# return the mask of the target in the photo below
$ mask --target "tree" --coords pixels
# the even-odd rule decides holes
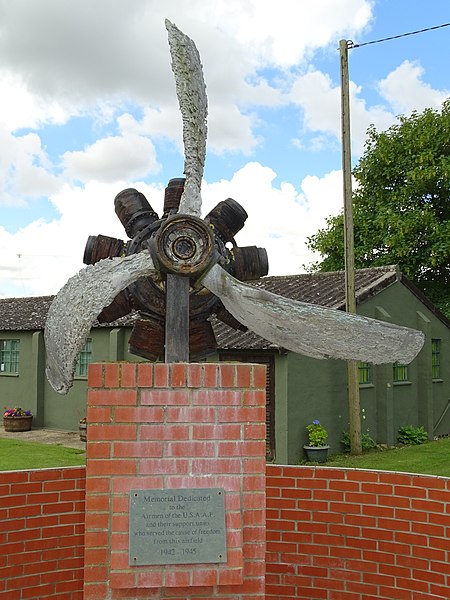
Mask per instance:
[[[368,130],[364,153],[352,173],[357,183],[353,196],[353,210],[356,268],[398,264],[402,272],[410,279],[445,313],[450,317],[450,98],[443,103],[441,112],[428,108],[422,113],[415,112],[409,117],[400,116],[397,123],[384,132],[377,132],[372,125]],[[327,226],[308,239],[308,248],[321,253],[323,259],[310,268],[314,271],[331,271],[344,269],[343,214],[327,219]]]

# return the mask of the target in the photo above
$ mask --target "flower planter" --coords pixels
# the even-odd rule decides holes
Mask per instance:
[[[23,416],[3,417],[3,422],[4,428],[6,432],[19,432],[30,431],[31,429],[33,417],[32,415],[28,416]]]
[[[87,423],[80,423],[79,425],[79,429],[80,441],[85,442],[87,441]]]
[[[303,447],[307,457],[307,460],[311,462],[317,462],[321,463],[327,461],[328,453],[330,446],[307,446],[303,446]]]

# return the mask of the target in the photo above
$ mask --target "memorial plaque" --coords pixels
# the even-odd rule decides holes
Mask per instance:
[[[225,519],[224,488],[202,488],[200,489],[166,489],[132,490],[130,496],[129,561],[130,565],[181,564],[192,563],[222,563],[227,561]]]

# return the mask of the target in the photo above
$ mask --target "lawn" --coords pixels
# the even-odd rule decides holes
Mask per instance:
[[[38,468],[46,468],[85,465],[85,451],[58,445],[42,444],[33,442],[14,440],[0,439],[0,471],[11,470],[26,470]]]
[[[373,450],[360,456],[340,455],[331,456],[325,464],[329,466],[406,472],[436,475],[450,477],[450,438],[443,438],[415,446],[404,446],[381,450]]]
[[[450,477],[450,438],[443,438],[438,440],[415,446],[405,446],[381,450],[375,450],[365,453],[361,456],[353,456],[346,454],[331,456],[323,466],[369,469],[418,473]],[[85,465],[85,451],[62,446],[15,440],[0,439],[0,471]]]

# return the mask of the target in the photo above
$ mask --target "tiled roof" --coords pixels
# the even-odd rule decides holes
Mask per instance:
[[[0,299],[0,331],[5,331],[30,330],[32,331],[44,329],[46,317],[51,303],[55,296],[40,296],[38,297],[8,298]]]
[[[296,275],[265,277],[251,284],[257,287],[262,287],[269,291],[288,298],[305,302],[333,308],[343,308],[345,304],[345,280],[343,271],[327,272],[300,274]],[[367,295],[374,295],[379,291],[379,287],[383,288],[397,280],[398,274],[395,266],[385,266],[381,267],[357,270],[355,274],[355,288],[358,301],[366,299]]]
[[[342,310],[345,306],[345,283],[344,272],[316,273],[267,277],[251,284],[288,298]],[[47,314],[54,296],[14,298],[0,299],[0,331],[34,331],[44,329]],[[445,324],[450,328],[450,322],[416,287],[399,273],[395,265],[357,270],[355,276],[355,292],[359,304],[399,280],[415,295]],[[212,322],[219,349],[244,349],[261,350],[273,348],[271,343],[249,331],[245,332],[234,330],[213,317]],[[110,324],[101,326],[131,326],[136,318],[136,312]],[[100,326],[95,322],[94,327]]]
[[[337,309],[345,309],[345,276],[343,271],[335,272],[312,273],[287,276],[280,276],[266,277],[252,284],[258,287],[262,287],[271,292],[296,300]],[[355,274],[355,292],[358,303],[362,302],[398,280],[399,274],[395,266],[384,266],[380,267],[357,270]],[[273,344],[250,331],[244,332],[234,330],[214,318],[212,322],[219,348],[223,350],[230,349],[246,349],[261,350],[273,348]]]

